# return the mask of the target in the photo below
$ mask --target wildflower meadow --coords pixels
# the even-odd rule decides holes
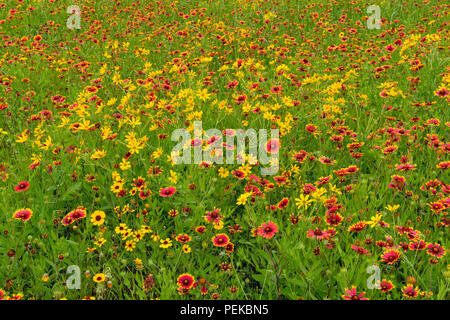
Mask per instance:
[[[332,1],[245,0],[149,1],[137,0],[0,0],[0,300],[389,300],[449,300],[448,234],[450,199],[450,125],[449,2],[436,0]]]

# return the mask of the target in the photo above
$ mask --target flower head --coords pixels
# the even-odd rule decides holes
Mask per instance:
[[[179,287],[180,288],[189,290],[190,289],[191,289],[195,282],[195,278],[191,275],[186,273],[185,274],[181,274],[177,279],[177,283]]]
[[[94,211],[91,215],[91,219],[90,220],[93,225],[98,226],[102,225],[104,223],[105,219],[105,213],[106,212],[97,210],[98,211]]]
[[[176,188],[174,187],[169,187],[165,188],[161,188],[160,191],[160,196],[165,197],[169,197],[173,195],[176,191]]]
[[[278,231],[278,227],[277,226],[274,222],[270,221],[266,222],[268,223],[263,223],[259,226],[257,230],[257,234],[267,239],[269,239],[273,238]]]
[[[213,241],[214,246],[220,247],[224,247],[225,246],[229,243],[229,239],[227,235],[225,234],[218,234],[212,238],[212,243]]]
[[[346,288],[345,290],[345,294],[341,296],[346,300],[368,300],[368,298],[364,297],[365,293],[366,292],[363,292],[359,294],[357,293],[355,285],[354,287],[353,285],[351,289]]]
[[[280,140],[278,139],[270,139],[266,144],[266,151],[271,154],[273,153],[277,153],[279,151],[280,145]]]
[[[30,188],[30,183],[27,181],[23,181],[21,182],[13,188],[17,192],[22,192],[28,190],[29,186]]]
[[[399,258],[400,257],[400,253],[398,250],[394,249],[387,249],[381,256],[383,262],[387,263],[388,264],[392,264],[396,262]]]
[[[377,288],[383,292],[385,293],[390,291],[394,288],[395,288],[391,281],[389,281],[385,279],[381,280],[383,281],[377,283]]]
[[[93,281],[97,283],[105,282],[106,278],[105,274],[101,273],[99,273],[93,276]]]
[[[161,243],[159,247],[165,249],[170,248],[168,247],[172,246],[172,241],[168,238],[164,239],[161,239],[160,242]]]
[[[428,244],[427,247],[428,250],[427,251],[428,254],[433,256],[437,258],[441,258],[446,254],[445,249],[444,247],[437,243],[433,244]]]
[[[14,212],[13,217],[13,218],[24,221],[28,221],[31,218],[32,214],[33,214],[31,209],[27,208],[25,209],[20,209]]]
[[[408,297],[406,298],[411,299],[416,297],[419,295],[420,291],[418,287],[414,287],[414,285],[412,284],[408,284],[401,289],[403,296]]]

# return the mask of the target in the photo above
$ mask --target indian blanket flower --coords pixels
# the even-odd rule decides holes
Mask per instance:
[[[190,241],[192,239],[186,234],[182,234],[178,235],[175,239],[176,241],[184,244]]]
[[[415,288],[413,284],[408,284],[402,288],[401,291],[404,297],[405,297],[409,299],[415,298],[419,295],[420,291],[418,287],[416,286]]]
[[[214,246],[221,247],[225,247],[229,242],[229,237],[225,234],[216,234],[212,239],[212,243],[213,241]]]
[[[445,249],[444,247],[437,243],[433,244],[428,244],[426,248],[428,249],[427,252],[428,254],[433,256],[439,259],[440,258],[441,258],[446,254]]]
[[[279,151],[280,145],[280,140],[278,139],[270,139],[266,144],[266,151],[271,154],[273,153],[277,153]]]
[[[392,284],[392,282],[385,279],[383,279],[383,280],[377,283],[377,288],[383,292],[385,293],[391,291],[391,290],[396,287]]]
[[[25,209],[20,209],[15,211],[13,215],[13,218],[24,221],[28,221],[31,217],[33,213],[31,209],[27,208]]]
[[[394,175],[390,178],[392,178],[393,182],[389,183],[388,187],[391,189],[395,189],[398,191],[403,191],[403,190],[405,187],[406,178],[402,176]]]
[[[160,191],[160,196],[165,197],[169,197],[173,195],[176,191],[176,188],[171,186],[166,188],[161,188]]]
[[[70,212],[62,219],[61,223],[66,226],[71,224],[78,220],[83,218],[86,217],[86,210],[84,207],[80,206]]]
[[[235,245],[233,243],[229,242],[225,247],[225,251],[226,253],[230,253],[234,252]]]
[[[176,217],[178,214],[179,213],[178,210],[174,209],[172,209],[168,211],[168,215],[172,217]]]
[[[424,240],[415,240],[409,243],[409,250],[414,251],[420,250],[424,250],[426,248],[427,244]]]
[[[336,226],[340,225],[340,224],[343,219],[343,217],[339,214],[332,213],[328,213],[326,216],[325,220],[328,225],[332,226]]]
[[[286,208],[289,202],[289,199],[287,198],[283,198],[277,205],[277,206],[279,209],[283,209]]]
[[[206,221],[211,223],[212,222],[216,222],[220,221],[221,217],[222,219],[223,217],[220,213],[221,209],[212,208],[214,209],[211,211],[206,211],[206,215],[204,217]]]
[[[269,239],[273,238],[278,231],[278,227],[274,222],[270,221],[266,222],[268,223],[263,223],[258,227],[257,231],[257,235],[261,236],[267,239]]]
[[[30,187],[30,183],[27,181],[21,181],[23,182],[19,182],[14,188],[15,191],[18,192],[22,192],[26,191]]]
[[[239,170],[233,170],[232,173],[235,177],[241,180],[245,178],[245,173],[243,171]]]
[[[353,250],[362,255],[371,255],[371,254],[368,250],[363,247],[354,245],[352,243],[351,247]]]
[[[143,288],[146,292],[152,289],[153,288],[155,283],[154,282],[153,276],[154,275],[150,274],[144,279],[143,286]]]
[[[440,169],[445,170],[450,168],[450,161],[443,161],[445,162],[440,162],[440,163],[436,165],[436,168]]]
[[[400,257],[400,253],[398,250],[394,249],[386,249],[388,250],[384,251],[382,255],[381,254],[382,261],[388,264],[392,264],[396,262],[399,258]]]
[[[7,300],[21,300],[23,298],[23,294],[22,293],[18,293],[16,294],[12,294],[12,296],[11,297],[7,297],[6,301]]]
[[[193,286],[195,282],[195,278],[191,275],[187,273],[183,273],[185,274],[181,274],[177,279],[177,284],[180,288],[190,290]]]
[[[367,225],[367,223],[363,221],[360,222],[349,226],[347,230],[350,232],[352,231],[356,232],[360,232],[360,231],[364,230]]]
[[[195,228],[196,232],[200,234],[204,233],[207,230],[205,226],[199,226]]]
[[[317,228],[315,229],[309,229],[307,232],[306,236],[309,238],[320,240],[327,239],[329,238],[329,235],[327,231]]]
[[[194,289],[198,287],[200,287],[200,291],[202,295],[204,295],[208,293],[208,289],[207,286],[211,286],[211,284],[207,282],[208,281],[204,278],[199,278],[197,282],[194,283],[193,287]]]
[[[365,296],[365,292],[360,293],[358,294],[355,286],[351,286],[353,287],[350,289],[346,288],[345,290],[345,294],[341,296],[346,300],[367,300],[369,299],[363,296]]]

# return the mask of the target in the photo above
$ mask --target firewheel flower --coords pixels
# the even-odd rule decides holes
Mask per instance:
[[[206,211],[206,215],[204,217],[207,222],[219,222],[222,217],[223,219],[223,217],[220,213],[221,209],[217,209],[214,207],[212,211]]]
[[[229,239],[227,235],[225,234],[218,234],[212,238],[212,243],[213,241],[214,246],[220,247],[224,247],[225,246],[229,243]]]
[[[394,249],[387,249],[381,256],[383,262],[387,263],[388,264],[392,264],[396,262],[399,258],[400,257],[400,253],[398,250]]]
[[[27,181],[23,181],[21,182],[13,188],[17,192],[22,192],[28,190],[29,186],[30,188],[30,183]]]
[[[347,231],[351,232],[352,231],[358,232],[364,230],[364,229],[367,225],[367,223],[363,221],[360,222],[355,224],[354,224],[348,227]]]
[[[86,210],[84,207],[80,206],[70,212],[62,219],[61,223],[65,226],[69,225],[80,219],[84,218],[86,215]]]
[[[353,250],[362,255],[371,255],[371,254],[368,250],[363,247],[354,245],[352,243],[351,247]]]
[[[306,235],[308,239],[309,238],[313,239],[315,238],[319,240],[328,239],[330,236],[327,231],[323,230],[321,230],[318,228],[314,229],[310,229],[308,230]]]
[[[427,247],[428,250],[427,251],[428,254],[433,256],[439,259],[440,258],[442,258],[446,253],[444,247],[437,243],[433,244],[428,244]]]
[[[286,208],[289,202],[289,199],[287,198],[283,198],[277,205],[277,206],[279,209],[283,209]]]
[[[271,154],[273,153],[277,153],[279,151],[280,145],[280,140],[276,139],[270,139],[266,144],[266,151]]]
[[[416,297],[419,295],[420,291],[418,287],[414,287],[414,285],[413,284],[409,284],[405,286],[401,289],[403,296],[408,297],[406,298],[411,299]]]
[[[13,218],[24,221],[27,221],[31,218],[32,214],[32,210],[28,208],[24,209],[20,209],[14,212],[13,217]]]
[[[195,279],[192,275],[185,273],[186,274],[181,274],[177,279],[177,283],[180,288],[190,290],[194,284],[195,283]]]
[[[368,298],[364,297],[365,293],[366,292],[363,292],[359,294],[357,293],[355,285],[354,287],[353,285],[351,289],[346,288],[345,290],[345,294],[341,296],[346,300],[368,300]]]
[[[174,187],[170,187],[166,188],[161,188],[160,191],[160,196],[165,197],[169,197],[173,195],[176,191],[176,188]]]
[[[208,281],[204,278],[199,278],[199,280],[198,281],[194,283],[193,288],[201,287],[200,290],[201,294],[204,295],[208,293],[208,289],[207,286],[211,286],[211,284],[207,282]]]
[[[391,291],[391,290],[396,287],[392,284],[392,282],[385,279],[381,280],[383,281],[377,283],[377,288],[383,292],[385,293]]]
[[[257,231],[257,235],[259,235],[267,239],[269,239],[273,238],[278,231],[278,227],[277,226],[274,222],[270,221],[266,222],[268,223],[263,223],[258,227]]]

